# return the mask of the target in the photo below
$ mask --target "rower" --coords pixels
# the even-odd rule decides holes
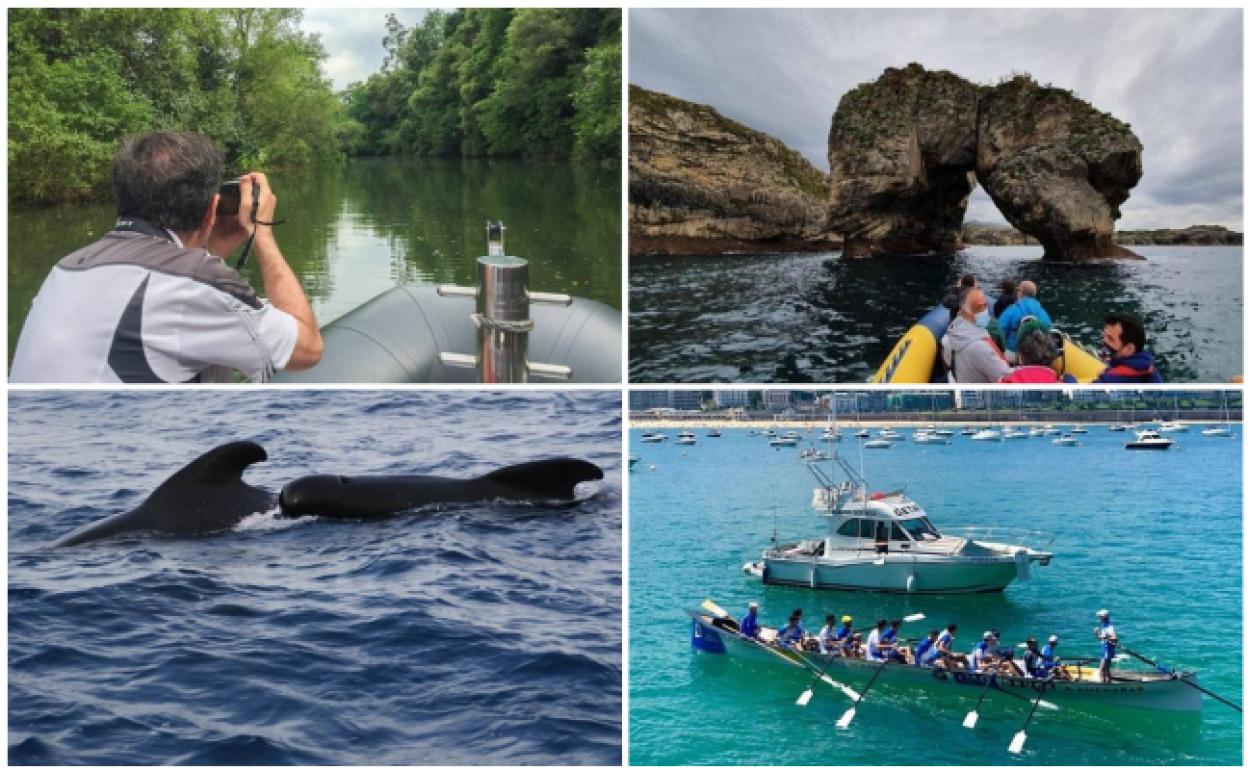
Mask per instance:
[[[1054,677],[1058,664],[1058,659],[1056,655],[1056,647],[1059,641],[1057,635],[1051,635],[1046,646],[1041,650],[1040,655],[1041,660],[1037,674],[1037,678],[1046,679]]]
[[[840,645],[842,654],[847,654],[845,648],[852,641],[853,633],[852,626],[853,618],[848,615],[844,615],[841,620],[842,624],[837,630],[835,639]]]
[[[1037,640],[1033,637],[1028,637],[1025,642],[1026,646],[1026,651],[1024,657],[1024,668],[1026,676],[1032,678],[1043,678],[1041,673],[1041,654]]]
[[[938,629],[931,629],[926,639],[919,643],[914,650],[914,664],[921,667],[932,667],[937,659],[939,652],[936,645],[940,633]]]
[[[979,671],[982,667],[991,669],[988,650],[989,646],[993,639],[992,631],[985,631],[982,640],[976,644],[967,660],[967,665],[970,670],[975,671]]]
[[[751,638],[757,638],[759,631],[759,627],[757,615],[758,611],[758,603],[751,601],[748,606],[747,612],[740,624],[739,630],[742,635]]]
[[[782,647],[791,648],[796,647],[800,649],[802,641],[805,635],[804,629],[800,626],[800,616],[797,612],[790,616],[786,625],[777,636],[777,644]]]
[[[1094,629],[1094,633],[1102,644],[1101,657],[1098,671],[1099,681],[1106,683],[1112,681],[1111,669],[1112,661],[1116,653],[1116,648],[1118,641],[1114,627],[1110,619],[1110,613],[1106,608],[1097,612],[1099,623]]]
[[[887,621],[881,618],[868,636],[866,647],[865,659],[877,662],[886,662],[888,659],[886,650],[882,647],[882,636],[887,626]]]
[[[826,614],[825,625],[819,632],[818,637],[819,652],[825,655],[834,654],[837,648],[836,641],[836,617],[833,612],[832,614]]]
[[[936,645],[940,664],[947,668],[953,668],[953,664],[958,664],[965,669],[968,663],[966,655],[953,652],[952,645],[956,638],[957,623],[950,623],[944,632],[939,635]]]
[[[858,658],[863,658],[862,634],[855,631],[843,650],[843,655],[847,657]]]
[[[897,619],[889,621],[889,627],[881,636],[881,645],[886,648],[888,658],[902,663],[908,662],[899,645],[898,634],[902,621]]]

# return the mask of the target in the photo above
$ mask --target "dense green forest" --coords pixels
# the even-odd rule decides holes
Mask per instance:
[[[517,10],[476,8],[453,11],[431,11],[418,27],[404,28],[391,14],[383,42],[387,57],[381,71],[347,89],[348,112],[361,128],[348,149],[355,154],[584,156],[617,159],[621,145],[621,10],[613,9],[526,8]]]
[[[110,161],[119,139],[126,134],[161,128],[194,130],[212,136],[225,148],[231,168],[292,169],[354,155],[573,156],[616,159],[621,149],[619,9],[475,9],[430,12],[420,25],[406,29],[392,16],[377,37],[387,56],[381,71],[335,95],[321,68],[327,54],[317,37],[300,31],[301,12],[295,9],[10,9],[9,14],[9,196],[15,205],[107,198]]]
[[[319,65],[326,55],[318,40],[299,31],[300,11],[290,9],[13,9],[9,11],[8,136],[9,196],[14,203],[57,202],[103,197],[108,193],[109,164],[119,139],[129,133],[162,128],[197,130],[213,137],[225,148],[233,167],[286,167],[341,157],[341,146],[353,132],[342,103],[322,75]]]

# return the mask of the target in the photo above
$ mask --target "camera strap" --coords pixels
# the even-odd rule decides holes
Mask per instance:
[[[267,221],[258,220],[257,215],[260,196],[260,186],[253,183],[251,187],[252,193],[252,204],[250,216],[250,220],[253,224],[253,229],[246,242],[243,251],[235,265],[236,271],[241,271],[246,263],[253,246],[256,226],[275,226],[283,223],[287,220]]]
[[[165,229],[159,227],[144,219],[126,215],[118,216],[113,229],[114,232],[133,232],[166,240],[172,243],[176,243],[170,233]]]

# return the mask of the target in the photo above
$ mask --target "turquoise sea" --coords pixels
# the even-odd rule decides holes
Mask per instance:
[[[765,586],[741,572],[742,563],[758,558],[776,532],[782,542],[820,534],[824,527],[809,506],[814,482],[794,448],[775,449],[743,429],[725,430],[722,438],[707,438],[699,428],[697,446],[642,444],[639,430],[630,431],[629,452],[642,458],[630,473],[629,761],[634,765],[695,764],[797,765],[1242,764],[1243,716],[1207,697],[1200,715],[1072,709],[1036,714],[1022,755],[1006,749],[1026,718],[1027,704],[989,698],[973,731],[960,726],[979,692],[917,691],[880,683],[870,690],[848,730],[834,726],[851,701],[822,684],[805,709],[793,703],[811,679],[802,671],[743,662],[693,651],[687,611],[710,597],[737,617],[755,599],[766,625],[781,625],[792,609],[803,607],[807,630],[814,633],[825,613],[852,614],[860,627],[875,619],[923,612],[928,619],[902,627],[907,637],[957,620],[961,628],[955,649],[966,652],[985,628],[998,628],[1011,645],[1031,635],[1059,634],[1063,656],[1095,655],[1094,611],[1109,607],[1123,645],[1169,665],[1198,671],[1203,686],[1242,703],[1242,429],[1231,439],[1179,433],[1169,452],[1129,452],[1121,447],[1125,435],[1093,425],[1079,448],[1053,447],[1050,437],[987,444],[956,435],[951,446],[921,446],[907,440],[887,450],[864,450],[847,434],[839,451],[856,468],[863,467],[872,490],[902,489],[927,510],[937,528],[992,527],[1037,531],[1026,542],[1054,551],[1052,566],[1034,568],[1032,579],[995,594],[940,597],[854,593]]]

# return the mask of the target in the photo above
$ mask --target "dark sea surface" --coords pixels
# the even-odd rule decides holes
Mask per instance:
[[[566,392],[263,391],[11,392],[9,410],[9,760],[11,764],[618,764],[621,758],[621,544],[620,403],[618,393]],[[607,476],[588,499],[566,508],[492,504],[451,506],[378,521],[279,520],[270,512],[253,515],[229,532],[190,539],[137,534],[55,551],[46,545],[85,523],[131,508],[181,466],[212,446],[252,438],[267,448],[270,461],[249,468],[244,480],[271,491],[306,473],[478,475],[510,463],[554,456],[578,456],[600,465]]]
[[[1116,260],[1086,266],[1043,262],[1040,246],[975,247],[952,256],[843,260],[837,252],[826,254],[631,259],[629,270],[630,381],[638,382],[864,382],[873,374],[897,340],[923,313],[938,303],[962,273],[973,273],[994,296],[1003,278],[1030,279],[1040,285],[1039,299],[1056,324],[1088,348],[1098,348],[1102,317],[1111,310],[1133,311],[1143,320],[1162,375],[1169,382],[1224,382],[1243,371],[1243,247],[1132,246],[1147,260]]]
[[[640,765],[1154,765],[1243,765],[1243,715],[1206,697],[1199,715],[1066,707],[1057,712],[1040,710],[1029,727],[1025,750],[1017,756],[1006,749],[1028,715],[1026,704],[988,697],[973,731],[960,726],[979,693],[902,687],[881,676],[846,730],[834,726],[852,701],[837,690],[819,684],[805,709],[794,702],[813,677],[802,671],[691,650],[688,611],[708,597],[737,617],[755,600],[765,625],[780,626],[793,608],[803,607],[806,631],[817,634],[826,613],[851,614],[856,626],[922,612],[927,620],[902,626],[905,638],[954,622],[961,624],[955,650],[966,653],[983,629],[998,628],[1007,644],[1058,633],[1065,658],[1096,655],[1095,611],[1110,608],[1122,644],[1165,664],[1196,671],[1201,685],[1242,704],[1243,580],[1242,424],[1231,424],[1234,438],[1212,438],[1193,432],[1171,435],[1177,446],[1166,452],[1134,452],[1123,449],[1124,435],[1095,424],[1074,448],[1054,446],[1050,437],[989,443],[955,435],[950,446],[915,445],[910,431],[893,449],[859,451],[851,435],[840,442],[841,451],[855,469],[863,467],[872,490],[904,490],[942,531],[975,526],[997,533],[984,539],[1044,546],[1054,554],[1052,564],[1000,593],[942,596],[859,593],[762,584],[742,572],[742,563],[758,559],[775,532],[781,543],[820,535],[827,526],[810,508],[813,480],[794,448],[770,449],[766,438],[733,428],[713,439],[697,428],[698,445],[642,444],[631,430],[629,451],[642,459],[629,474],[630,506],[630,761]],[[842,479],[833,463],[824,464],[837,481]]]
[[[475,284],[475,259],[486,253],[485,220],[502,220],[506,226],[506,253],[530,260],[531,290],[566,293],[621,307],[620,171],[618,166],[502,159],[354,159],[339,165],[271,176],[280,216],[288,221],[276,230],[282,252],[303,286],[322,326],[395,286],[423,283]],[[57,260],[101,237],[116,221],[112,201],[95,204],[67,205],[11,212],[8,222],[9,350],[11,355],[35,294]],[[263,294],[260,277],[253,258],[243,275]]]

